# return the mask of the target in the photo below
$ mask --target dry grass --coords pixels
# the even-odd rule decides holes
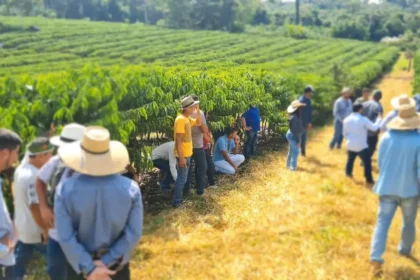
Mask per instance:
[[[361,168],[357,163],[354,182],[344,177],[345,151],[328,151],[328,143],[333,132],[330,126],[312,132],[306,159],[300,158],[299,172],[292,173],[285,169],[285,151],[271,154],[250,163],[246,172],[233,179],[223,179],[220,190],[210,191],[206,199],[193,198],[181,209],[168,211],[157,217],[146,217],[145,234],[132,262],[133,279],[369,279],[369,252],[371,237],[376,220],[377,198],[365,187]],[[387,252],[385,258],[387,262],[385,279],[420,279],[420,268],[412,261],[399,257],[397,252],[401,223],[400,214],[398,214],[390,232]],[[411,93],[410,79],[393,79],[400,76],[408,77],[413,73],[404,73],[397,67],[391,76],[385,78],[379,86],[385,92],[384,105],[388,109],[389,99],[402,92]],[[398,65],[405,64],[403,59]],[[420,257],[420,253],[413,254]]]

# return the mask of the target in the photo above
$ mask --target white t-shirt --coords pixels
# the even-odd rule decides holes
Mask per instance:
[[[58,167],[64,167],[65,165],[60,159],[58,155],[57,155],[53,157],[40,169],[40,170],[38,174],[40,180],[44,182],[44,183],[48,185],[51,179]],[[58,184],[56,187],[57,190],[58,186],[58,185],[62,184],[64,181],[70,177],[69,174],[70,170],[71,169],[67,168],[66,169],[62,175]],[[53,240],[58,240],[58,237],[57,232],[55,228],[49,230],[49,237],[55,239]]]
[[[25,163],[17,169],[14,175],[14,195],[15,217],[15,222],[18,235],[20,241],[26,244],[36,244],[42,242],[42,231],[33,218],[30,207],[35,204],[39,204],[35,183],[36,183],[36,177],[39,169],[29,163]]]

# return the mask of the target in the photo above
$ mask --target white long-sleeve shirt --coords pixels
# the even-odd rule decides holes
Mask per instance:
[[[163,144],[159,146],[152,151],[152,160],[161,159],[169,161],[170,170],[173,178],[175,181],[177,177],[177,168],[176,170],[177,160],[174,151],[175,147],[175,143],[176,142],[172,141]]]
[[[347,140],[347,150],[354,152],[359,152],[367,148],[368,148],[367,138],[368,130],[375,131],[379,129],[381,121],[381,119],[379,116],[374,124],[367,118],[358,113],[353,113],[344,120],[343,129],[343,135]]]
[[[394,111],[389,112],[387,116],[383,119],[380,126],[381,132],[385,132],[388,131],[387,127],[388,123],[394,119],[394,118],[398,116],[398,111],[396,110],[392,110]]]

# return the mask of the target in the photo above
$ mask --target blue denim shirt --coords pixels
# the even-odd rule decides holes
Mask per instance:
[[[352,102],[350,99],[346,100],[345,98],[341,97],[337,99],[334,104],[333,114],[336,120],[343,121],[344,121],[344,119],[352,113]]]
[[[255,107],[250,106],[248,110],[242,116],[244,119],[245,117],[246,124],[248,127],[252,127],[252,131],[256,132],[260,131],[261,120],[260,117],[259,109]]]
[[[311,99],[308,98],[303,95],[302,95],[299,100],[302,103],[307,104],[301,110],[301,118],[303,125],[305,129],[307,128],[308,124],[312,124],[312,112]]]
[[[143,206],[139,188],[135,182],[125,177],[118,175],[95,177],[77,174],[57,187],[54,209],[59,242],[70,264],[77,273],[83,272],[88,274],[95,266],[91,254],[101,249],[109,250],[101,259],[104,264],[109,267],[116,263],[122,258],[121,264],[128,263],[130,256],[141,237],[143,224]]]
[[[227,151],[228,155],[236,146],[234,141],[232,138],[229,143],[227,135],[224,135],[220,137],[219,138],[216,142],[214,150],[213,160],[214,162],[218,161],[222,161],[226,159],[223,156],[222,151]]]
[[[419,195],[420,164],[420,134],[416,131],[400,131],[392,130],[385,133],[379,145],[378,163],[380,172],[377,182],[374,188],[374,192],[380,196],[387,195],[392,195],[404,198],[412,197]]]

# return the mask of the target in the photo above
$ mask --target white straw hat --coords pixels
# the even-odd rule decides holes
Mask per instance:
[[[105,176],[124,172],[125,168],[129,163],[129,156],[126,147],[121,143],[117,141],[111,141],[109,131],[102,127],[87,127],[82,141],[79,141],[60,147],[58,151],[59,156],[67,166],[80,173],[95,176]]]
[[[391,121],[387,126],[390,130],[411,130],[420,129],[420,115],[416,111],[416,103],[414,99],[410,98],[405,94],[393,99],[391,103],[393,104],[394,109],[398,110],[398,116]]]
[[[298,108],[306,106],[306,104],[302,103],[298,100],[296,100],[292,102],[287,109],[288,114],[289,113],[292,113],[296,111]]]

